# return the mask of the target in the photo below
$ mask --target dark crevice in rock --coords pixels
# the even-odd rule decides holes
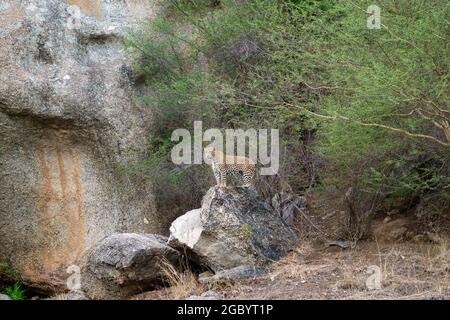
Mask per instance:
[[[92,44],[108,45],[113,44],[119,45],[121,43],[121,39],[120,36],[114,33],[110,33],[99,30],[92,30],[94,31],[84,32],[77,32],[77,40],[81,45],[86,46]]]
[[[0,112],[8,115],[11,119],[16,121],[27,120],[32,122],[36,125],[42,129],[64,129],[68,130],[73,129],[73,130],[105,127],[105,125],[100,122],[92,121],[88,123],[83,123],[77,122],[70,118],[66,119],[60,117],[47,115],[42,115],[33,113],[25,109],[20,110],[14,109],[6,109],[6,105],[4,110],[3,108]],[[1,103],[0,107],[2,107]]]
[[[46,45],[46,44],[48,40],[42,36],[41,35],[38,39],[37,46],[37,52],[35,56],[36,60],[49,64],[53,62],[53,56],[51,51]]]

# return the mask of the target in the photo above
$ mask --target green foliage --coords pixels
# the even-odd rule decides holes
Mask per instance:
[[[336,88],[326,96],[320,106],[322,113],[333,116],[338,115],[366,123],[374,123],[400,129],[415,134],[423,134],[445,141],[443,133],[436,130],[435,122],[444,116],[435,112],[435,106],[448,110],[448,97],[445,93],[448,87],[448,43],[444,40],[447,36],[448,5],[443,5],[442,1],[392,1],[386,0],[377,2],[381,9],[383,26],[381,30],[370,30],[366,28],[364,10],[371,2],[360,3],[358,7],[350,2],[341,4],[345,15],[331,26],[339,29],[327,45],[330,49],[326,51],[330,87]],[[322,124],[317,139],[317,151],[327,159],[329,174],[322,175],[325,183],[341,184],[342,189],[356,184],[361,192],[367,196],[383,194],[385,203],[393,204],[405,198],[417,202],[427,194],[448,190],[449,162],[448,151],[431,140],[422,138],[406,139],[403,135],[375,127],[367,127],[340,121],[330,121]],[[413,111],[420,109],[432,119],[428,119]],[[447,205],[450,197],[445,196]]]
[[[0,281],[5,281],[9,282],[16,281],[20,279],[19,273],[14,269],[12,268],[8,262],[4,261],[0,261]]]
[[[9,296],[12,300],[22,300],[26,299],[26,296],[24,291],[21,287],[20,283],[17,282],[12,285],[4,289],[4,293]]]
[[[149,165],[155,167],[160,177],[165,177],[163,172],[173,172],[173,166],[168,165],[169,139],[171,131],[179,127],[190,128],[194,120],[203,120],[204,126],[224,128],[279,128],[284,149],[280,177],[297,192],[322,184],[335,186],[344,193],[350,187],[354,188],[360,211],[374,211],[382,205],[390,205],[408,198],[415,205],[432,194],[439,196],[441,210],[449,207],[449,158],[446,131],[437,125],[448,123],[448,19],[449,5],[440,0],[425,1],[413,0],[380,0],[382,30],[368,30],[366,9],[373,2],[367,1],[298,0],[278,1],[262,0],[240,1],[170,0],[166,8],[166,16],[153,21],[138,31],[132,31],[126,41],[127,48],[139,58],[135,71],[153,90],[153,95],[141,97],[142,101],[154,108],[156,115],[154,137]],[[183,189],[186,175],[167,179]],[[204,171],[199,186],[207,181]]]
[[[275,1],[251,1],[239,2],[228,0],[199,14],[191,9],[193,1],[187,7],[185,1],[171,1],[170,6],[181,13],[173,20],[172,16],[151,22],[140,31],[131,33],[126,42],[130,52],[137,55],[142,62],[135,67],[140,76],[153,89],[154,95],[141,97],[142,101],[152,106],[157,113],[156,127],[161,125],[161,130],[155,129],[154,135],[168,136],[175,128],[190,128],[194,120],[202,120],[205,126],[224,128],[263,128],[274,127],[281,129],[284,147],[295,153],[308,154],[308,144],[303,143],[303,135],[310,137],[317,127],[315,119],[307,118],[303,112],[287,104],[300,104],[311,108],[317,98],[315,94],[304,90],[302,82],[314,76],[317,71],[314,58],[308,47],[309,30],[304,30],[304,22],[301,18],[312,20],[305,12],[309,11],[314,15],[333,8],[333,1],[319,1],[320,5],[301,3],[279,3]],[[303,188],[312,184],[307,177],[290,175],[286,177]],[[287,167],[298,167],[298,158],[289,155],[284,159]]]

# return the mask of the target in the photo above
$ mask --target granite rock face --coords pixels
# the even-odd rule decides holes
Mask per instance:
[[[145,137],[151,124],[151,110],[134,103],[137,90],[143,90],[135,81],[130,68],[131,60],[123,50],[120,38],[128,27],[136,25],[143,19],[152,18],[158,14],[157,1],[139,0],[130,1],[120,0],[1,0],[0,6],[0,261],[7,261],[20,272],[24,280],[42,289],[64,287],[67,276],[66,270],[69,265],[78,264],[86,250],[104,237],[116,232],[162,232],[155,210],[150,181],[139,181],[114,174],[117,165],[127,165],[143,157]]]

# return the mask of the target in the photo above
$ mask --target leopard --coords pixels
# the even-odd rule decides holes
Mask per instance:
[[[206,159],[209,160],[216,180],[216,186],[223,187],[227,187],[227,175],[231,174],[235,175],[239,174],[241,176],[243,183],[242,187],[254,188],[254,178],[256,171],[256,164],[249,158],[241,156],[227,155],[213,147],[209,146],[204,149]]]

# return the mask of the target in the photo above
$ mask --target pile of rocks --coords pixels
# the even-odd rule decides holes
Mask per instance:
[[[245,188],[232,188],[222,189],[214,186],[206,194],[200,209],[192,210],[175,220],[170,229],[170,237],[166,238],[160,235],[127,233],[123,234],[115,234],[102,240],[90,251],[82,271],[82,289],[87,297],[95,299],[122,299],[161,284],[164,280],[164,261],[181,270],[182,259],[188,259],[201,268],[211,270],[208,275],[203,275],[198,279],[203,283],[220,282],[257,276],[264,272],[264,268],[269,263],[279,259],[298,244],[298,239],[294,231],[284,222],[282,218],[252,191]]]

